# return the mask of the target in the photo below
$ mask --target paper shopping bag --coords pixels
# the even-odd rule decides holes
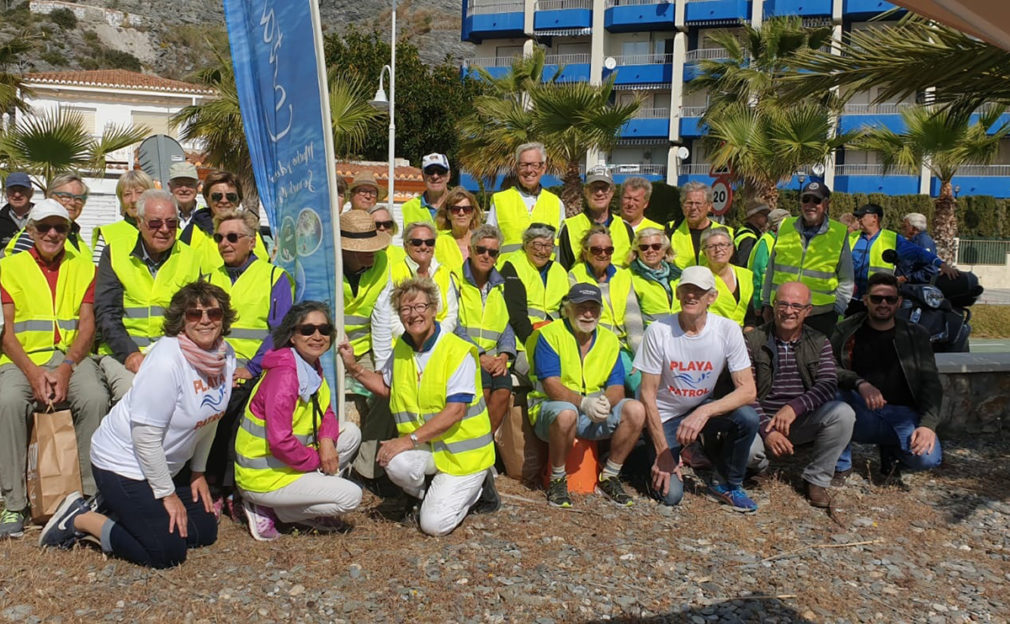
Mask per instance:
[[[529,485],[535,484],[546,461],[546,444],[537,438],[528,421],[525,396],[513,394],[504,420],[495,434],[496,447],[505,466],[507,476]]]
[[[70,410],[34,412],[32,432],[29,445],[26,477],[32,520],[37,523],[44,523],[49,519],[65,496],[73,492],[82,490],[82,483],[75,430]]]

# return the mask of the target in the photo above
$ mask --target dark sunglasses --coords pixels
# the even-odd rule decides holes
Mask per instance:
[[[412,238],[408,240],[409,244],[415,247],[420,247],[423,245],[430,247],[434,247],[436,242],[434,238],[428,239]]]
[[[663,247],[663,243],[654,243],[650,244],[639,244],[638,246],[640,251],[643,252],[650,250],[656,251],[660,251]]]
[[[198,322],[202,320],[205,315],[212,322],[217,322],[222,320],[224,315],[223,309],[219,307],[214,308],[202,309],[193,308],[185,310],[185,319],[189,322]]]
[[[423,171],[425,175],[434,175],[445,176],[448,172],[448,170],[441,167],[429,167]]]
[[[804,195],[801,199],[801,203],[806,204],[806,203],[817,204],[821,203],[822,199],[812,195]]]
[[[159,230],[165,227],[168,229],[172,230],[177,228],[179,221],[176,219],[154,219],[145,221],[147,226],[151,230]]]
[[[242,238],[249,236],[245,234],[240,234],[233,232],[231,232],[225,235],[218,233],[213,234],[213,239],[216,243],[220,244],[223,240],[227,240],[229,243],[234,244],[238,242]]]
[[[595,255],[602,255],[611,256],[615,250],[615,247],[611,246],[603,247],[597,246],[588,247],[590,252]]]
[[[474,246],[474,251],[476,255],[482,255],[486,254],[492,258],[497,258],[501,250],[497,248],[491,248],[479,245]]]
[[[66,235],[69,230],[69,225],[62,223],[53,224],[37,223],[35,225],[36,230],[41,234],[45,234],[54,229],[59,235]]]
[[[223,198],[227,198],[228,201],[232,203],[237,203],[239,199],[237,193],[232,192],[224,193],[219,192],[215,192],[210,195],[211,200],[215,202],[220,202]]]
[[[898,301],[899,297],[894,295],[868,295],[869,300],[874,304],[880,304],[885,302],[890,305],[895,305]]]
[[[386,229],[391,230],[395,228],[395,220],[389,220],[387,221],[376,221],[375,224],[377,229]]]
[[[296,331],[302,336],[307,337],[314,335],[318,331],[322,336],[331,337],[334,332],[334,325],[329,323],[325,323],[323,324],[303,324],[296,327]]]
[[[462,206],[452,206],[447,209],[451,212],[455,212],[459,213],[468,214],[472,213],[474,209],[472,205],[466,205]]]

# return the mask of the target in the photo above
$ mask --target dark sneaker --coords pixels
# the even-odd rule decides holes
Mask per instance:
[[[830,507],[831,499],[828,489],[808,482],[806,494],[809,502],[812,506],[825,509]]]
[[[547,490],[547,498],[549,505],[561,508],[572,508],[572,502],[568,492],[567,477],[556,479],[552,479],[549,484]]]
[[[845,485],[847,479],[852,473],[852,468],[844,470],[835,472],[831,481],[831,487],[841,487]]]
[[[743,513],[754,513],[757,509],[757,505],[747,494],[741,487],[731,488],[723,484],[714,484],[709,486],[709,493],[718,501],[728,505],[735,511]]]
[[[79,492],[73,492],[66,496],[43,529],[38,542],[40,547],[46,547],[71,548],[82,534],[75,529],[73,522],[78,515],[90,511],[88,504]]]
[[[320,533],[346,533],[351,530],[351,526],[341,518],[337,517],[317,517],[304,520],[297,524],[311,530],[314,530]]]
[[[25,516],[24,512],[5,509],[0,513],[0,539],[5,538],[19,538],[23,537],[24,531]]]
[[[618,506],[629,507],[634,504],[632,498],[625,492],[622,484],[617,476],[605,479],[600,479],[595,489],[596,493],[601,494]]]
[[[498,511],[501,507],[501,500],[495,486],[495,478],[492,470],[487,470],[485,476],[480,497],[476,503],[471,508],[471,513],[476,514],[486,514]]]
[[[419,524],[419,519],[422,500],[409,495],[404,495],[404,504],[401,517],[399,523],[406,526],[417,527]]]

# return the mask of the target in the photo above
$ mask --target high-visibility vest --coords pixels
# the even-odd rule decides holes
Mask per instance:
[[[17,339],[32,362],[38,365],[48,362],[56,349],[66,353],[77,337],[81,303],[95,276],[95,267],[87,257],[81,256],[74,258],[65,255],[58,272],[55,302],[46,278],[33,255],[27,252],[0,258],[0,284],[14,301],[14,320],[12,328]],[[10,357],[5,352],[0,358],[0,364],[12,363]],[[54,330],[58,326],[60,339],[58,343],[54,342]]]
[[[867,278],[876,273],[882,273],[893,274],[895,268],[894,264],[887,262],[883,259],[883,254],[887,249],[896,250],[897,244],[897,233],[892,230],[882,229],[879,233],[870,248],[869,253],[868,273]]]
[[[445,319],[448,311],[448,294],[455,285],[455,281],[452,277],[452,271],[444,265],[439,264],[431,278],[439,288],[440,296],[440,306],[435,318],[439,322]],[[389,277],[390,281],[394,287],[402,282],[416,276],[409,265],[405,260],[390,266]]]
[[[434,225],[435,221],[430,211],[422,202],[421,196],[410,199],[401,206],[402,218],[402,227],[405,228],[407,224],[418,222],[425,222]]]
[[[860,237],[862,233],[860,230],[855,230],[857,231],[849,232],[847,240],[850,250],[854,249],[856,244]]]
[[[64,245],[65,254],[68,259],[79,257],[85,257],[90,261],[92,257],[92,251],[78,233],[77,240],[77,247],[71,242],[69,233]],[[30,237],[25,227],[12,237],[4,248],[4,256],[11,256],[17,244],[24,237]]]
[[[493,356],[498,355],[497,342],[508,325],[509,318],[504,296],[504,284],[500,283],[490,289],[485,300],[477,287],[465,279],[461,281],[459,304],[459,325],[476,344],[481,351]]]
[[[532,324],[558,318],[561,301],[570,288],[567,274],[561,265],[556,262],[551,261],[547,273],[546,285],[539,271],[529,260],[524,250],[521,249],[509,255],[507,262],[511,263],[525,288],[527,303],[527,315]]]
[[[627,267],[629,254],[633,240],[628,233],[629,226],[618,217],[613,217],[608,228],[614,248],[612,259],[613,264],[620,267]],[[575,216],[567,218],[564,223],[564,229],[567,234],[569,244],[574,256],[578,256],[582,240],[585,235],[594,224],[584,212]]]
[[[496,212],[497,224],[503,235],[504,241],[501,253],[506,254],[521,249],[523,232],[533,223],[543,223],[553,226],[557,232],[560,228],[560,222],[561,202],[558,196],[545,189],[540,191],[532,212],[528,211],[519,191],[515,187],[494,194],[493,201]]]
[[[735,265],[731,265],[735,275],[739,297],[739,302],[722,279],[716,274],[716,287],[718,294],[716,300],[709,309],[709,311],[734,321],[743,327],[747,311],[752,302],[754,291],[754,277],[752,271]]]
[[[107,247],[121,240],[126,244],[135,243],[138,230],[136,226],[123,219],[112,223],[99,226],[92,231],[92,239],[91,244],[92,248],[96,247],[100,234]]]
[[[541,382],[536,375],[535,347],[539,336],[543,338],[560,359],[561,381],[566,388],[581,395],[586,396],[605,391],[605,385],[620,355],[620,342],[615,334],[602,327],[597,327],[595,340],[583,359],[574,335],[563,322],[559,320],[548,324],[535,331],[530,338],[529,351],[531,363],[530,378],[533,384],[533,390],[530,394],[528,416],[531,424],[535,425],[538,419],[542,401],[549,400]]]
[[[702,250],[695,250],[691,233],[686,220],[683,220],[671,236],[671,244],[675,253],[674,264],[682,269],[698,264],[702,266],[708,266],[707,258]],[[711,221],[709,228],[721,228],[726,229],[731,240],[734,236],[734,231],[731,227]]]
[[[197,254],[200,260],[202,270],[206,273],[212,272],[224,263],[217,246],[211,235],[206,234],[199,226],[193,224],[191,240],[188,244]],[[258,231],[255,235],[256,240],[252,252],[260,259],[268,262],[270,257],[261,236]]]
[[[621,342],[626,342],[627,332],[625,326],[625,315],[628,297],[632,289],[632,276],[630,270],[617,267],[615,273],[607,282],[600,284],[589,271],[585,262],[581,262],[573,266],[569,274],[570,285],[577,283],[586,283],[598,286],[602,292],[603,306],[599,325],[617,335]]]
[[[742,227],[736,231],[733,241],[735,248],[738,250],[742,242],[748,239],[758,240],[758,235],[749,227]]]
[[[120,243],[108,246],[112,268],[123,287],[123,326],[139,349],[144,353],[163,333],[164,313],[174,295],[184,286],[201,278],[199,258],[189,246],[177,241],[170,250],[170,256],[158,270],[156,276],[152,276],[147,264],[132,253],[134,246]],[[111,348],[104,342],[99,349],[100,354],[112,354]]]
[[[632,227],[636,234],[642,229],[651,227],[662,231],[664,229],[663,225],[659,223],[649,219],[643,217],[642,221],[640,221],[638,225]]]
[[[380,252],[376,252],[376,254],[384,254],[387,259],[387,266],[392,266],[403,261],[406,257],[406,251],[401,247],[390,245]]]
[[[676,282],[671,285],[671,291],[669,295],[664,287],[656,281],[647,279],[632,272],[632,284],[638,300],[644,323],[646,327],[652,323],[672,313],[673,307],[677,300],[674,295]]]
[[[357,358],[372,350],[371,327],[371,313],[380,294],[388,283],[389,273],[386,253],[375,253],[374,264],[360,278],[356,297],[346,279],[343,280],[344,322],[346,335]]]
[[[457,277],[462,278],[462,266],[464,259],[456,239],[452,236],[451,231],[443,231],[437,235],[434,256],[439,265],[444,266],[457,275]]]
[[[253,358],[270,332],[268,319],[272,304],[271,296],[273,288],[279,279],[286,278],[293,294],[293,284],[290,277],[283,269],[257,257],[232,284],[225,266],[221,266],[210,275],[209,281],[227,291],[231,298],[231,307],[237,313],[226,340],[233,348],[236,355],[236,367],[244,367]]]
[[[787,218],[781,225],[774,248],[775,264],[768,269],[773,271],[772,280],[773,290],[782,284],[791,281],[800,281],[809,287],[812,293],[812,303],[815,307],[831,305],[835,303],[838,280],[836,271],[842,247],[847,244],[848,235],[846,225],[830,219],[828,232],[811,237],[808,246],[804,248],[802,235],[797,228],[798,217]]]
[[[776,233],[772,231],[767,231],[760,237],[752,249],[747,262],[747,268],[753,272],[753,264],[758,250],[761,245],[764,245],[769,255],[776,239]]]
[[[476,364],[473,401],[468,405],[463,418],[438,437],[428,442],[437,469],[441,472],[459,476],[473,474],[490,467],[495,461],[494,439],[484,398],[476,347],[453,334],[444,334],[436,343],[423,371],[419,371],[413,350],[400,336],[394,346],[390,408],[400,436],[410,435],[446,408],[448,381],[466,358],[472,358]]]
[[[258,417],[251,409],[253,402],[251,398],[245,409],[244,416],[236,433],[235,446],[235,481],[237,486],[244,490],[256,492],[271,492],[290,484],[306,473],[295,469],[272,455],[267,438],[265,420]],[[292,415],[292,434],[302,445],[318,447],[317,433],[326,409],[330,404],[330,390],[324,376],[320,389],[308,402],[298,398]],[[256,397],[262,383],[269,374],[268,370],[255,386],[250,397]],[[273,415],[277,417],[287,417],[286,413]]]
[[[753,275],[754,293],[754,305],[756,310],[760,311],[762,306],[761,298],[765,275],[767,271],[767,265],[770,258],[771,251],[774,246],[776,238],[776,232],[769,230],[762,235],[751,249],[747,264],[747,268],[752,271]],[[763,263],[761,267],[756,266],[756,260],[759,253],[763,253]]]

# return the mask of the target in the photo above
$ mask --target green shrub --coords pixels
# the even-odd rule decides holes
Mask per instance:
[[[59,8],[49,12],[49,20],[64,30],[70,30],[76,28],[78,24],[78,20],[75,14],[69,9],[63,8]]]

